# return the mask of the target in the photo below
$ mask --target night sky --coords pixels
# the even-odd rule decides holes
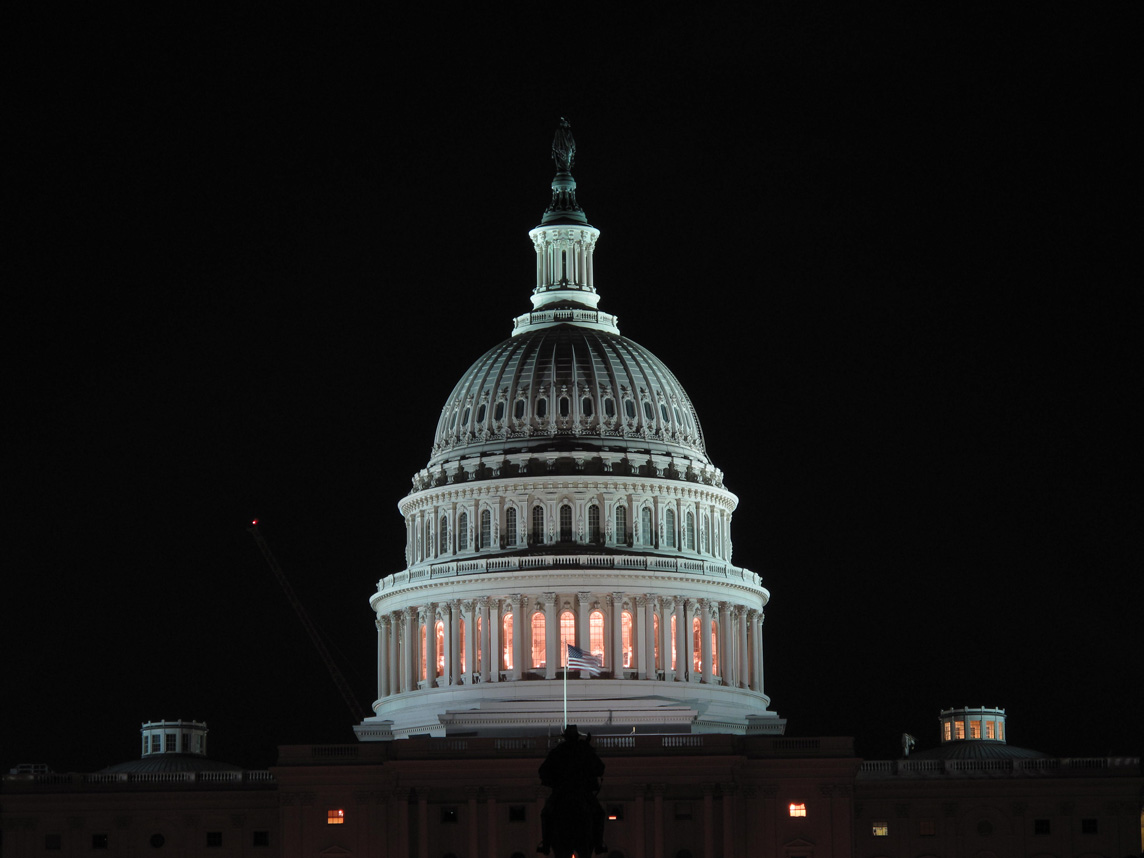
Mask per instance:
[[[772,595],[765,627],[766,687],[791,736],[852,735],[865,758],[897,757],[902,731],[936,745],[938,711],[958,705],[1007,707],[1011,743],[1064,756],[1141,754],[1141,549],[1140,326],[1128,243],[1139,242],[1139,156],[1126,127],[1139,110],[1138,48],[1115,6],[1009,19],[898,9],[893,17],[782,11],[661,18],[563,6],[564,16],[521,10],[381,19],[250,17],[37,18],[8,30],[22,46],[10,56],[6,236],[4,534],[0,767],[43,761],[59,771],[88,771],[138,756],[140,722],[181,716],[209,722],[211,756],[255,768],[273,764],[277,744],[353,741],[347,709],[245,527],[254,516],[365,707],[375,696],[375,631],[368,599],[380,577],[403,568],[404,526],[396,506],[427,459],[441,406],[469,363],[511,333],[511,318],[528,309],[536,259],[528,238],[550,198],[552,131],[566,115],[578,142],[579,201],[601,234],[595,266],[602,308],[673,370],[695,403],[711,458],[741,502],[733,521],[734,561],[761,574]]]

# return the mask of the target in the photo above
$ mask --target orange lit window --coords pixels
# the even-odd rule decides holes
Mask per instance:
[[[662,665],[660,649],[660,621],[658,615],[653,615],[653,637],[654,659],[654,666],[656,670],[662,669]]]
[[[475,663],[473,667],[474,672],[482,670],[482,617],[478,616],[476,622],[475,653]]]
[[[335,824],[343,824],[345,820],[344,817],[344,809],[330,809],[328,812],[327,823],[332,825]]]
[[[561,664],[566,666],[567,658],[567,644],[575,645],[575,619],[574,614],[570,611],[563,611],[559,617],[561,652]]]
[[[964,722],[959,720],[954,722],[954,729],[955,739],[962,740],[965,738],[965,733]]]
[[[991,721],[986,721],[986,739],[995,739],[995,724]]]
[[[791,803],[789,806],[789,813],[790,817],[806,817],[807,813],[805,803]]]
[[[1004,740],[1004,729],[1003,722],[999,721],[997,723],[997,738],[1000,740]]]
[[[969,721],[970,731],[970,738],[975,739],[981,739],[981,726],[979,721]]]
[[[888,823],[879,821],[872,823],[872,836],[879,837],[889,837],[889,832]]]
[[[702,667],[701,634],[701,624],[699,618],[694,618],[692,624],[693,648],[693,668],[696,672],[701,671]]]
[[[590,647],[592,654],[600,658],[601,665],[605,664],[604,651],[604,617],[601,611],[593,611],[589,616]]]
[[[420,627],[420,653],[421,657],[420,676],[422,680],[426,679],[427,661],[427,651],[426,628],[423,623]]]
[[[536,668],[545,667],[546,663],[545,618],[541,612],[533,613],[531,625],[532,639],[531,653],[532,657],[532,666]]]
[[[671,670],[677,670],[677,654],[676,650],[677,626],[676,618],[673,614],[671,618]]]
[[[439,621],[435,624],[436,656],[436,675],[444,676],[445,655],[444,650],[444,629],[443,622]]]
[[[510,671],[513,667],[513,616],[510,613],[503,618],[503,656],[504,668]]]
[[[943,731],[944,741],[951,741],[951,724],[948,720],[943,723]]]
[[[719,673],[718,662],[718,645],[717,647],[718,631],[717,622],[712,619],[711,626],[711,640],[712,662],[712,672],[717,675]]]
[[[461,670],[462,673],[466,672],[466,656],[465,652],[466,634],[466,624],[463,618],[459,621],[459,647]]]
[[[626,669],[632,667],[632,657],[633,653],[632,638],[632,616],[630,612],[623,612],[621,616],[622,650],[623,648],[623,665]]]

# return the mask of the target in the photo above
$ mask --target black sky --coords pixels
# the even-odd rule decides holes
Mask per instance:
[[[622,332],[662,357],[693,397],[712,457],[741,501],[732,532],[736,562],[761,573],[772,595],[766,626],[767,690],[792,735],[854,735],[863,756],[894,757],[903,730],[933,745],[939,709],[959,704],[1007,707],[1013,743],[1067,756],[1139,753],[1141,554],[1139,333],[1128,242],[1138,240],[1140,180],[1128,133],[1140,89],[1129,24],[1115,9],[1073,10],[1068,17],[967,18],[930,9],[887,16],[778,11],[649,18],[635,12],[547,17],[530,12],[374,19],[171,16],[21,21],[8,65],[16,156],[7,162],[7,492],[0,766],[43,760],[58,770],[90,770],[137,756],[139,722],[176,716],[209,721],[213,756],[255,767],[273,763],[275,744],[352,740],[349,714],[244,527],[254,516],[366,705],[374,691],[374,630],[368,599],[378,578],[403,566],[403,524],[395,506],[426,459],[441,405],[468,364],[511,332],[511,317],[527,309],[535,261],[527,235],[548,202],[549,140],[561,114],[574,123],[580,203],[602,233],[596,263],[603,308],[619,315]]]

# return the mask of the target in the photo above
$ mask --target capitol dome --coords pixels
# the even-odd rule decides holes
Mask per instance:
[[[427,466],[413,476],[411,491],[398,504],[406,523],[406,569],[382,577],[371,600],[378,632],[378,695],[372,715],[354,729],[362,740],[385,740],[415,735],[485,735],[559,732],[568,721],[597,731],[781,733],[786,723],[770,710],[763,689],[762,622],[769,595],[758,574],[732,564],[731,516],[739,503],[705,453],[703,431],[690,398],[667,366],[644,347],[621,335],[616,318],[600,309],[593,260],[599,234],[579,206],[571,170],[576,147],[565,122],[552,145],[557,168],[550,205],[529,235],[537,257],[531,310],[514,318],[510,337],[474,361],[444,402]],[[567,668],[568,647],[578,648],[598,669]]]

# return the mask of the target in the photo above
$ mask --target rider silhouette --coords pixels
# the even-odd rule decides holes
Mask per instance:
[[[589,743],[590,736],[582,740],[576,726],[569,724],[563,734],[563,741],[551,750],[539,769],[540,783],[553,789],[541,813],[542,840],[536,851],[548,855],[551,849],[556,808],[561,802],[572,803],[579,800],[585,803],[591,816],[592,838],[596,853],[607,852],[607,847],[603,844],[604,811],[597,797],[605,766]]]

